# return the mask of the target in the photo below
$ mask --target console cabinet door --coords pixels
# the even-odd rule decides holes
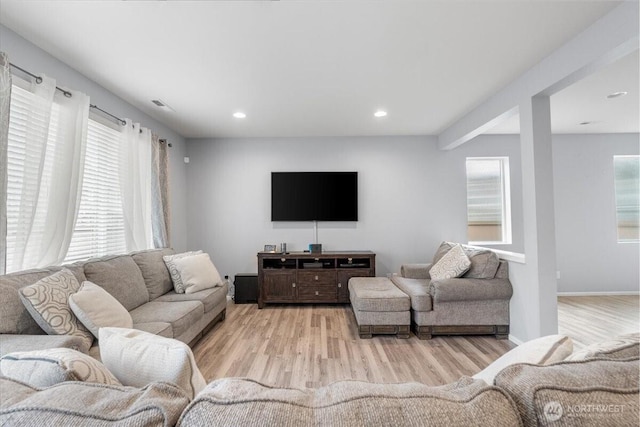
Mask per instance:
[[[356,269],[352,270],[342,270],[338,272],[338,281],[337,285],[338,295],[338,303],[349,303],[350,299],[348,287],[348,282],[350,278],[355,277],[367,277],[372,275],[370,269]]]
[[[286,302],[295,300],[297,295],[296,282],[296,271],[281,270],[279,271],[272,271],[264,272],[261,292],[262,292],[261,299],[265,302]]]

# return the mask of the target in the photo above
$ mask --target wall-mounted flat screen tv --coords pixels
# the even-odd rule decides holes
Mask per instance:
[[[358,172],[272,172],[271,181],[271,221],[358,221]]]

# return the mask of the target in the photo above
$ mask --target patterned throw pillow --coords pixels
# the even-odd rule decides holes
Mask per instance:
[[[69,296],[77,292],[80,286],[79,282],[71,271],[67,269],[63,269],[40,280],[34,284],[23,287],[19,291],[21,299],[27,310],[42,329],[49,335],[69,335],[81,337],[84,345],[80,350],[87,352],[93,343],[93,335],[74,315],[68,303]]]
[[[180,273],[176,266],[174,260],[202,253],[200,249],[199,251],[191,251],[173,255],[167,255],[162,257],[166,265],[172,280],[175,292],[178,293],[185,293],[185,288],[182,281]]]
[[[64,348],[54,348],[25,352],[18,352],[7,354],[0,359],[0,370],[4,376],[20,381],[35,387],[48,387],[64,381],[78,381],[116,385],[121,385],[119,381],[111,374],[103,364],[89,356],[72,349]]]
[[[451,249],[430,269],[431,280],[439,280],[459,277],[467,271],[471,264],[469,259],[460,245],[456,245]]]

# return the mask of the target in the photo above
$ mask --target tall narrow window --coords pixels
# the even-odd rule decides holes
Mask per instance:
[[[640,156],[614,156],[614,175],[617,228],[618,242],[628,242],[640,240],[640,232],[639,228],[640,218]]]
[[[468,239],[470,244],[511,244],[510,206],[509,163],[508,157],[466,158],[467,192]]]

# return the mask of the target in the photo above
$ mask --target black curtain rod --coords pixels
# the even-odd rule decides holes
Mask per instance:
[[[97,110],[109,116],[120,123],[122,126],[126,125],[126,121],[104,110],[100,108],[96,105],[92,104],[90,104],[90,108],[96,109]]]

